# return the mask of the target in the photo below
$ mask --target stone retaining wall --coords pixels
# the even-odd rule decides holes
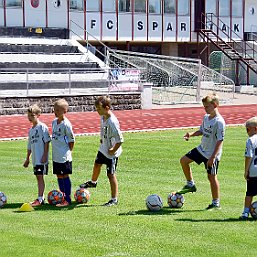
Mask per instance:
[[[69,95],[67,96],[62,96],[58,97],[50,96],[43,96],[15,97],[0,97],[0,115],[25,114],[29,106],[33,104],[38,104],[41,108],[43,113],[51,113],[53,108],[53,103],[60,98],[64,98],[68,101],[69,105],[69,112],[75,112],[94,111],[94,103],[99,95]],[[114,110],[123,110],[140,109],[142,108],[141,101],[141,93],[139,92],[137,93],[129,93],[131,94],[117,93],[118,94],[113,93],[109,96],[112,100],[112,106]]]

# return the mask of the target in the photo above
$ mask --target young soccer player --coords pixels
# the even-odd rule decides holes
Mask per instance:
[[[115,116],[110,110],[111,106],[111,102],[109,97],[104,96],[100,96],[95,103],[96,109],[99,115],[101,116],[100,121],[100,131],[101,129],[100,138],[100,145],[98,153],[95,160],[91,180],[87,181],[79,186],[82,188],[96,187],[98,178],[101,170],[102,165],[105,164],[107,168],[107,175],[110,183],[111,191],[111,199],[103,205],[107,206],[118,205],[118,182],[115,174],[118,161],[118,157],[122,154],[122,148],[121,146],[124,140],[121,132],[119,122]]]
[[[242,220],[247,220],[249,215],[250,209],[250,207],[252,203],[253,197],[257,195],[257,168],[256,164],[257,156],[257,117],[253,117],[248,120],[247,120],[245,125],[247,133],[249,137],[246,142],[245,159],[245,168],[244,177],[246,180],[247,187],[243,212],[240,218]]]
[[[196,162],[198,165],[204,162],[210,184],[212,197],[212,203],[207,207],[208,211],[210,209],[220,208],[220,189],[219,182],[217,178],[218,167],[222,152],[222,149],[225,132],[225,122],[223,118],[220,114],[218,110],[219,102],[219,97],[215,94],[210,94],[203,98],[202,102],[206,113],[201,124],[200,129],[192,133],[187,133],[183,136],[185,140],[189,140],[190,137],[198,136],[202,136],[201,144],[190,151],[180,159],[180,161],[187,183],[178,193],[183,194],[190,192],[196,192],[196,187],[194,182],[191,168],[189,163]]]
[[[68,102],[64,99],[58,99],[54,104],[54,113],[56,117],[52,123],[52,150],[53,170],[53,174],[56,174],[60,191],[64,192],[65,199],[62,203],[55,205],[58,207],[63,207],[67,206],[71,204],[71,181],[69,175],[72,174],[72,152],[74,145],[75,139],[71,124],[69,120],[65,116],[68,110]]]
[[[48,163],[49,147],[49,143],[51,140],[49,133],[48,128],[44,123],[40,122],[39,117],[41,113],[41,109],[36,104],[29,107],[27,111],[28,120],[32,123],[32,127],[30,128],[28,136],[27,155],[26,159],[23,165],[26,169],[29,165],[31,154],[32,156],[32,163],[35,177],[36,176],[38,188],[38,195],[37,199],[32,202],[31,205],[32,207],[39,206],[44,204],[44,194],[45,186],[44,175],[48,175]]]

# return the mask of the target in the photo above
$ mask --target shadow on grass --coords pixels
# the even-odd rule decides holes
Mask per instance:
[[[256,222],[257,220],[252,218],[250,218],[246,221],[243,221],[238,218],[229,218],[221,219],[223,218],[219,219],[198,219],[184,218],[186,219],[180,218],[182,219],[175,219],[178,221],[193,222],[197,222],[195,223],[200,222],[244,222],[242,223],[247,222]]]
[[[71,210],[80,205],[76,203],[72,203],[72,204],[66,207],[57,207],[53,205],[47,204],[42,205],[37,207],[34,207],[34,210],[39,211],[46,211],[51,210],[55,211],[66,210]],[[13,212],[18,213],[22,213],[25,211],[20,211],[19,208],[24,204],[22,203],[8,203],[2,208],[5,209],[18,209],[13,211]]]
[[[146,209],[144,210],[130,211],[125,213],[121,213],[117,214],[120,216],[127,215],[168,215],[177,214],[185,212],[201,212],[205,210],[191,210],[177,209],[173,209],[168,207],[164,207],[159,211],[150,211]]]

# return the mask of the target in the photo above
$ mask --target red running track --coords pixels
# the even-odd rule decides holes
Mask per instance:
[[[192,127],[199,126],[205,113],[203,107],[184,107],[182,108],[174,108],[145,110],[136,110],[114,111],[115,115],[119,119],[122,131],[159,130],[164,129],[175,128]],[[27,115],[11,115],[9,116],[0,116],[0,139],[5,139],[27,137],[29,129],[31,125],[27,119]],[[67,113],[67,117],[71,121],[73,128],[75,134],[98,133],[99,131],[99,115],[95,112],[85,112],[81,113]],[[220,106],[219,109],[225,120],[227,125],[244,124],[246,120],[253,116],[257,116],[257,104],[246,105]],[[51,127],[51,123],[54,118],[54,114],[42,114],[40,120],[46,123],[50,129]]]

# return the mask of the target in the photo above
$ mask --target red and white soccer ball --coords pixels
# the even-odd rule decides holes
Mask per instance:
[[[181,194],[179,194],[175,192],[170,192],[172,193],[168,194],[167,201],[168,205],[170,206],[168,207],[175,208],[180,208],[184,205],[185,199],[183,195]]]
[[[257,201],[256,201],[252,203],[250,207],[250,211],[251,215],[254,219],[257,219]]]
[[[0,208],[4,207],[4,206],[7,202],[7,197],[4,193],[0,191]]]
[[[89,201],[90,197],[90,193],[87,189],[81,188],[80,188],[76,190],[74,194],[75,201],[78,203],[87,203]]]
[[[152,194],[147,197],[145,201],[146,201],[146,206],[148,210],[153,211],[157,211],[161,210],[163,206],[163,202],[160,196],[156,194]]]
[[[50,191],[48,194],[48,203],[52,205],[55,205],[63,202],[64,200],[64,194],[59,190],[55,190],[57,189]]]

